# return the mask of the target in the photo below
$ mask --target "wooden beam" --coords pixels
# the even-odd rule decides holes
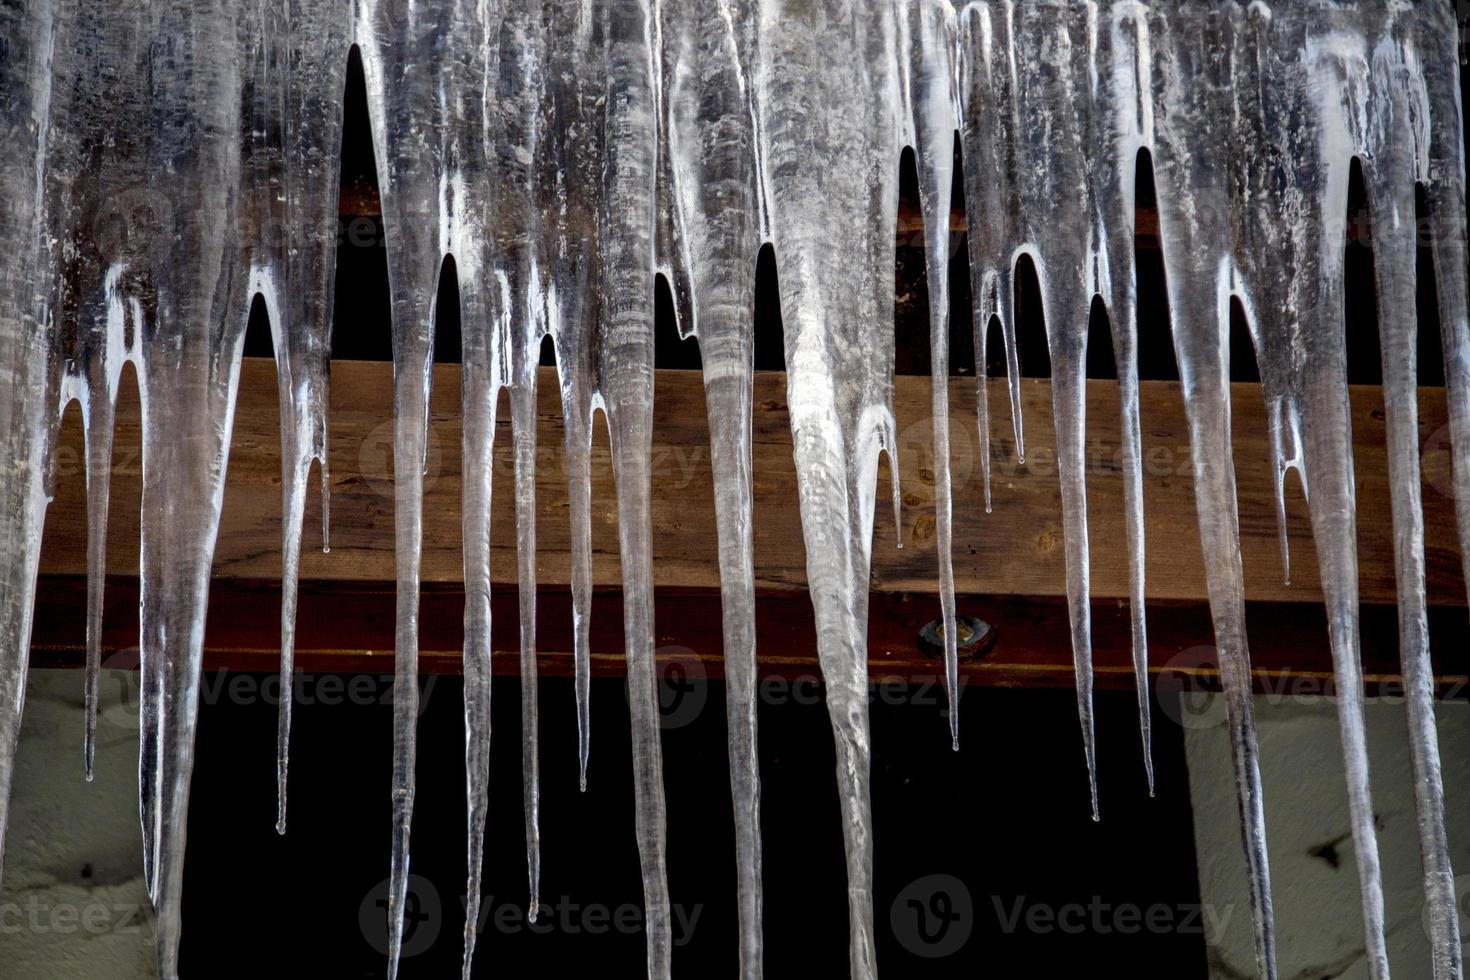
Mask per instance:
[[[306,582],[302,589],[298,630],[297,669],[322,672],[392,673],[395,602],[392,584],[369,582]],[[1059,688],[1073,685],[1073,668],[1064,600],[960,596],[960,611],[993,625],[995,642],[984,654],[960,664],[966,685]],[[1257,689],[1271,697],[1322,697],[1332,691],[1332,663],[1326,647],[1325,615],[1319,605],[1255,603],[1247,614]],[[275,581],[216,579],[212,586],[205,645],[207,668],[274,672],[278,667],[280,589]],[[941,688],[944,670],[937,651],[922,644],[918,632],[939,610],[933,594],[875,593],[870,604],[870,677]],[[1203,603],[1163,602],[1149,604],[1151,667],[1160,689],[1210,690],[1219,682],[1208,609]],[[659,660],[681,664],[683,678],[723,677],[718,591],[667,587],[656,592],[656,644]],[[811,604],[804,594],[783,590],[762,593],[757,604],[757,648],[762,676],[808,685],[812,695],[819,680]],[[85,579],[48,575],[39,590],[32,659],[36,665],[76,667],[83,661]],[[429,585],[421,597],[421,672],[433,675],[461,670],[464,593],[455,585]],[[1102,601],[1093,604],[1094,664],[1099,689],[1124,690],[1134,687],[1127,604]],[[1439,695],[1464,698],[1470,685],[1470,631],[1463,610],[1440,607],[1430,613]],[[1362,623],[1363,674],[1370,689],[1387,696],[1401,693],[1394,608],[1366,605]],[[572,675],[571,608],[565,588],[539,592],[537,623],[540,671],[544,676]],[[119,577],[108,582],[105,642],[109,665],[124,669],[136,666],[138,591],[137,580]],[[622,607],[617,591],[598,591],[590,617],[593,673],[607,677],[623,673]],[[496,673],[515,676],[519,671],[515,590],[507,587],[493,595]]]
[[[951,385],[956,580],[959,593],[974,596],[1056,597],[1064,595],[1064,565],[1049,382],[1024,380],[1022,394],[1028,460],[1016,464],[1003,381],[991,381],[994,510],[985,514],[975,426],[974,379],[955,379]],[[320,496],[309,493],[303,581],[392,583],[391,365],[340,361],[333,368],[330,445],[332,552],[316,549]],[[706,411],[701,376],[695,372],[663,371],[657,377],[653,469],[656,586],[718,590]],[[245,360],[215,568],[216,579],[272,580],[280,575],[280,474],[275,369],[269,360]],[[1199,602],[1205,597],[1186,424],[1177,384],[1145,381],[1141,399],[1145,460],[1148,590],[1151,599]],[[1282,582],[1262,398],[1257,385],[1236,385],[1233,410],[1246,595],[1249,600],[1311,604],[1321,598],[1305,505],[1295,491],[1287,508],[1294,580]],[[903,526],[895,528],[882,479],[873,550],[873,592],[923,594],[936,589],[928,379],[901,376],[896,385]],[[805,565],[782,374],[762,373],[756,377],[754,450],[756,570],[762,591],[805,593]],[[430,584],[461,580],[459,367],[436,367],[424,516],[423,579]],[[1116,385],[1092,381],[1088,391],[1088,497],[1094,598],[1127,597]],[[1393,557],[1381,392],[1372,387],[1352,389],[1362,597],[1368,603],[1394,602]],[[1442,605],[1465,604],[1449,481],[1444,390],[1420,392],[1422,444],[1425,448],[1425,550],[1430,601]],[[539,382],[538,573],[541,587],[565,587],[571,578],[559,398],[553,370],[544,369]],[[59,446],[55,499],[48,512],[41,568],[45,576],[85,574],[85,517],[81,430],[75,408],[65,420]],[[108,551],[110,572],[131,574],[138,562],[139,416],[135,390],[127,383],[119,408]],[[615,495],[605,436],[599,431],[593,451],[593,576],[600,589],[619,586]],[[497,441],[492,570],[497,583],[515,582],[508,411]]]

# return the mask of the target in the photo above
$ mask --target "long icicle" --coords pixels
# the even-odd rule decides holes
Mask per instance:
[[[601,220],[603,257],[598,362],[616,480],[635,795],[635,821],[643,882],[649,978],[669,980],[673,945],[672,918],[666,871],[666,822],[654,640],[650,462],[654,387],[654,342],[651,300],[654,291],[658,106],[654,15],[648,0],[608,5],[605,22],[607,53],[606,147]]]
[[[868,587],[879,454],[887,451],[893,463],[893,265],[903,113],[899,14],[894,4],[849,5],[832,0],[790,8],[776,0],[761,3],[757,89],[760,93],[759,142],[781,297],[787,372],[787,393],[818,652],[835,746],[849,897],[849,968],[855,980],[876,976],[867,640]],[[826,111],[834,103],[850,107],[840,114]]]
[[[144,673],[143,740],[143,793],[152,800],[152,892],[157,920],[155,936],[161,978],[176,980],[181,929],[183,869],[209,576],[218,528],[249,295],[255,287],[236,265],[242,255],[231,231],[239,227],[240,149],[234,138],[241,120],[237,96],[242,55],[238,47],[239,10],[228,0],[157,11],[150,37],[186,48],[152,89],[153,134],[148,163],[158,173],[186,157],[191,171],[168,189],[175,233],[155,257],[149,329],[143,333],[141,393],[144,418],[141,574],[141,653]]]
[[[485,829],[490,802],[489,777],[491,744],[492,642],[490,547],[495,438],[499,395],[504,379],[504,368],[497,360],[503,349],[495,311],[486,308],[494,300],[466,281],[461,284],[462,331],[463,489],[462,518],[465,585],[464,700],[466,742],[465,761],[467,796],[467,881],[462,978],[470,980],[480,916]]]
[[[0,209],[0,379],[0,550],[5,557],[0,574],[0,849],[7,831],[13,762],[20,732],[41,539],[48,498],[44,480],[53,439],[49,418],[54,403],[48,376],[51,352],[49,296],[36,288],[36,271],[47,266],[42,233],[42,188],[46,179],[46,129],[51,97],[52,5],[35,0],[0,8],[0,36],[7,37],[7,56],[0,64]]]
[[[86,651],[84,690],[84,744],[85,778],[89,782],[93,780],[96,746],[111,469],[116,401],[121,371],[123,308],[114,288],[106,288],[104,307],[92,328],[96,335],[105,339],[106,347],[95,354],[89,367],[84,402],[87,507],[87,547],[88,581]]]
[[[1444,793],[1434,706],[1434,675],[1430,652],[1426,604],[1417,394],[1417,320],[1415,308],[1415,212],[1413,172],[1403,159],[1394,160],[1408,141],[1391,140],[1386,147],[1382,173],[1370,163],[1367,167],[1373,213],[1382,217],[1373,224],[1385,416],[1394,538],[1400,646],[1414,779],[1414,789],[1435,980],[1458,980],[1464,975],[1453,881],[1444,816]]]
[[[513,438],[521,700],[522,794],[526,844],[530,920],[538,915],[541,859],[539,813],[539,705],[536,652],[536,484],[538,368],[541,341],[545,333],[545,317],[539,301],[538,226],[533,189],[537,177],[533,162],[542,151],[538,112],[544,68],[539,11],[507,9],[498,37],[491,38],[499,63],[497,90],[489,98],[495,106],[492,163],[500,177],[496,195],[496,215],[491,232],[494,242],[490,263],[507,309],[502,313],[501,342],[509,378]]]
[[[1101,288],[1097,250],[1100,246],[1090,168],[1092,122],[1088,106],[1094,94],[1085,86],[1092,75],[1089,10],[1069,3],[972,5],[962,55],[974,63],[967,68],[969,131],[995,146],[972,148],[986,187],[979,211],[995,229],[975,236],[982,251],[981,268],[991,270],[989,282],[1011,288],[1021,255],[1030,258],[1036,270],[1052,368],[1052,393],[1066,560],[1066,587],[1078,705],[1092,816],[1099,819],[1094,719],[1084,439],[1088,316],[1093,295]],[[1091,227],[1080,237],[1070,222],[1079,211]],[[1013,315],[1011,321],[1008,350],[1015,345]]]
[[[956,135],[959,129],[958,96],[952,55],[957,29],[953,8],[944,0],[920,0],[909,7],[911,123],[924,224],[926,273],[930,323],[932,450],[937,556],[948,706],[948,723],[953,749],[959,749],[959,710],[958,637],[953,559],[953,492],[950,461],[949,412],[949,263],[952,237],[950,222]]]
[[[536,157],[535,201],[538,218],[538,256],[546,271],[537,306],[554,343],[564,426],[563,453],[567,470],[574,655],[574,681],[577,717],[579,786],[585,792],[590,758],[590,623],[592,592],[592,552],[591,443],[596,387],[594,346],[599,307],[598,284],[602,259],[598,243],[600,189],[603,175],[605,122],[602,102],[608,78],[601,20],[604,15],[602,0],[580,0],[562,5],[545,21],[546,69],[536,123],[543,133],[557,133],[559,138],[545,141]]]
[[[532,158],[534,126],[526,125],[539,53],[534,26],[508,14],[483,24],[484,47],[477,53],[472,44],[459,50],[463,66],[481,85],[459,94],[474,119],[476,107],[494,107],[482,113],[484,154],[472,153],[460,161],[472,173],[476,164],[485,166],[484,200],[475,198],[469,209],[485,208],[487,229],[461,228],[457,252],[465,257],[459,278],[463,369],[460,392],[464,415],[462,513],[464,566],[466,586],[464,672],[467,868],[462,979],[471,978],[481,917],[485,833],[490,801],[492,642],[490,543],[497,415],[501,389],[510,381],[511,336],[528,322],[531,228],[531,184],[524,161]],[[509,173],[518,161],[521,171],[490,188],[489,172]],[[465,141],[474,139],[472,127]]]
[[[299,566],[307,484],[313,461],[321,468],[323,550],[328,540],[327,380],[336,270],[337,210],[343,118],[343,97],[351,28],[349,0],[270,0],[280,20],[279,60],[273,60],[267,90],[281,90],[282,116],[278,129],[282,160],[284,235],[263,239],[275,252],[271,264],[279,280],[281,317],[272,320],[272,338],[277,367],[282,448],[282,553],[281,670],[277,741],[278,833],[285,833],[287,823],[290,740],[294,694],[294,654],[299,588]]]
[[[1389,977],[1384,904],[1368,758],[1359,644],[1355,490],[1345,335],[1344,263],[1345,239],[1339,219],[1347,210],[1354,112],[1350,107],[1367,33],[1377,27],[1376,21],[1346,29],[1340,13],[1319,18],[1296,7],[1285,16],[1245,15],[1237,36],[1246,52],[1239,71],[1250,93],[1237,103],[1239,145],[1255,146],[1253,157],[1239,160],[1247,184],[1239,209],[1244,233],[1239,254],[1240,288],[1271,374],[1263,373],[1263,394],[1301,418],[1303,475],[1327,618],[1369,974],[1377,980]],[[1283,227],[1280,214],[1300,215],[1305,230]]]
[[[1262,980],[1276,980],[1275,934],[1258,744],[1254,720],[1251,672],[1246,638],[1243,573],[1232,449],[1228,322],[1234,275],[1230,258],[1229,204],[1222,170],[1195,166],[1198,159],[1229,159],[1237,136],[1226,104],[1237,83],[1233,64],[1209,59],[1205,53],[1229,49],[1235,24],[1201,11],[1191,11],[1170,25],[1159,12],[1151,15],[1150,34],[1170,41],[1155,47],[1148,81],[1158,113],[1153,153],[1172,330],[1189,426],[1192,463],[1206,582],[1214,625],[1246,862],[1257,970]],[[1206,77],[1195,77],[1194,65],[1209,65]]]
[[[534,922],[538,914],[541,859],[539,813],[539,721],[535,621],[536,599],[536,497],[535,493],[537,365],[528,352],[537,348],[522,343],[511,395],[511,409],[513,430],[519,613],[523,795],[529,893],[528,918]]]
[[[670,263],[676,288],[686,281],[689,300],[685,332],[698,337],[703,365],[713,473],[720,568],[730,776],[734,810],[740,939],[739,973],[743,980],[758,980],[763,974],[762,931],[763,886],[757,736],[757,695],[752,480],[754,270],[760,242],[751,78],[753,14],[749,0],[667,0],[659,6],[664,65],[665,144],[662,162],[669,179],[672,232]]]
[[[1429,141],[1417,176],[1422,183],[1436,283],[1452,449],[1452,477],[1462,563],[1470,587],[1470,305],[1467,301],[1468,270],[1464,137],[1459,66],[1455,59],[1459,31],[1447,4],[1437,8],[1437,19],[1422,25],[1418,36],[1424,53],[1419,68],[1424,74],[1429,106]],[[1426,830],[1421,839],[1425,862],[1426,889],[1432,909],[1431,938],[1436,976],[1463,976],[1461,922],[1455,906],[1458,899],[1446,854],[1442,853],[1443,819],[1441,814],[1437,826]],[[1410,713],[1413,750],[1427,775],[1437,759],[1437,734],[1431,719]],[[1429,796],[1424,802],[1433,811],[1433,785],[1422,786]],[[1425,672],[1432,678],[1432,662]]]
[[[418,670],[418,629],[424,478],[429,442],[429,406],[437,290],[451,242],[443,238],[482,218],[460,200],[441,195],[451,168],[476,152],[483,153],[483,133],[462,133],[451,121],[466,123],[480,116],[458,114],[456,58],[480,47],[474,31],[478,10],[378,3],[362,7],[354,29],[361,52],[380,181],[392,307],[394,379],[394,482],[396,610],[393,716],[392,845],[387,919],[390,980],[397,977],[404,931],[404,912],[408,896],[410,833],[415,793],[416,728],[419,711]],[[438,138],[425,146],[419,135],[426,129]],[[470,181],[453,187],[476,186]]]
[[[1152,140],[1153,109],[1149,93],[1140,83],[1150,75],[1150,45],[1147,20],[1141,5],[1115,3],[1104,10],[1094,29],[1096,36],[1095,138],[1101,142],[1093,180],[1103,239],[1100,289],[1108,310],[1119,396],[1121,460],[1128,558],[1131,644],[1145,774],[1150,795],[1155,791],[1145,598],[1145,540],[1143,502],[1143,456],[1139,398],[1137,323],[1136,190],[1142,148]]]

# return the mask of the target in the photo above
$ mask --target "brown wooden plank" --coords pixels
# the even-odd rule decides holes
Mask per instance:
[[[296,662],[302,671],[391,673],[394,602],[392,586],[373,582],[308,582],[302,589]],[[1063,600],[960,596],[959,611],[994,624],[997,639],[987,653],[960,666],[966,684],[1009,687],[1070,687],[1074,676]],[[1319,697],[1330,693],[1332,672],[1324,615],[1318,605],[1255,603],[1247,611],[1256,686],[1269,697]],[[208,668],[274,672],[278,667],[279,584],[243,579],[216,579],[212,587],[204,653]],[[918,639],[919,630],[939,612],[934,595],[881,592],[873,597],[869,624],[870,674],[875,681],[894,680],[933,686],[936,707],[942,703],[942,663]],[[1159,602],[1150,606],[1150,665],[1161,691],[1211,689],[1217,681],[1210,617],[1203,603]],[[719,594],[713,591],[669,588],[656,592],[656,647],[660,660],[678,662],[685,678],[722,677]],[[785,590],[761,594],[757,607],[757,645],[762,675],[800,683],[802,694],[815,697],[819,677],[812,610],[806,595]],[[40,584],[32,661],[39,666],[80,666],[84,640],[85,580],[68,576],[47,576]],[[422,594],[420,670],[425,673],[455,673],[461,669],[463,591],[454,585],[429,585]],[[1133,688],[1127,604],[1094,602],[1094,661],[1098,688],[1120,690]],[[1440,696],[1465,697],[1470,663],[1470,632],[1464,610],[1439,608],[1430,617]],[[1363,612],[1362,653],[1365,682],[1380,694],[1392,696],[1399,684],[1395,609],[1368,605]],[[539,668],[548,676],[571,675],[571,607],[566,590],[548,589],[538,594]],[[138,594],[137,579],[110,579],[104,643],[109,665],[125,669],[136,664]],[[595,596],[591,618],[594,673],[607,676],[623,672],[622,608],[618,592],[602,591]],[[505,587],[493,595],[495,666],[500,674],[519,672],[515,589]]]
[[[957,377],[952,384],[956,583],[961,594],[1046,597],[1064,594],[1064,565],[1048,382],[1028,379],[1022,386],[1028,462],[1015,463],[1003,382],[991,381],[994,511],[985,514],[976,448],[975,382]],[[309,495],[303,580],[392,582],[391,366],[383,363],[339,362],[333,368],[331,434],[332,552],[317,550],[320,499]],[[695,372],[663,371],[657,378],[653,511],[656,585],[714,589],[718,582],[703,381]],[[279,575],[280,480],[275,376],[270,360],[245,360],[215,571],[217,578],[270,580]],[[1186,428],[1177,384],[1146,381],[1142,387],[1148,532],[1148,587],[1150,598],[1197,601],[1204,596]],[[1289,517],[1294,577],[1289,586],[1281,578],[1261,396],[1256,385],[1234,387],[1235,446],[1248,599],[1309,603],[1321,597],[1305,508],[1294,482]],[[880,483],[872,582],[876,593],[933,592],[935,559],[928,379],[899,377],[896,396],[904,514],[897,532]],[[805,565],[785,404],[785,376],[772,373],[757,376],[755,425],[756,565],[763,591],[804,590]],[[451,583],[461,580],[459,370],[455,364],[436,366],[432,437],[425,504],[423,575],[426,582]],[[1115,384],[1093,381],[1088,392],[1089,447],[1088,481],[1093,593],[1099,600],[1127,595]],[[1365,602],[1393,602],[1392,546],[1381,399],[1378,388],[1354,388],[1353,399],[1362,595]],[[1443,389],[1423,389],[1420,400],[1425,464],[1425,544],[1431,602],[1461,606],[1465,601],[1450,497]],[[559,402],[553,370],[541,372],[538,520],[540,583],[553,588],[569,582],[568,535]],[[85,572],[84,484],[79,420],[75,408],[67,415],[58,452],[58,476],[42,556],[43,575],[78,575]],[[108,552],[111,573],[134,575],[138,560],[139,438],[136,392],[128,382],[120,405]],[[605,437],[599,432],[594,451],[594,579],[600,588],[618,587],[614,493]],[[497,582],[515,581],[510,499],[510,441],[506,430],[498,440],[493,568]]]

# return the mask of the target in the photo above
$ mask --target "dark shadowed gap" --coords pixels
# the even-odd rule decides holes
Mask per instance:
[[[461,316],[456,264],[453,255],[446,255],[441,266],[434,310],[434,322],[433,337],[435,362],[456,363],[462,361]]]
[[[557,362],[554,341],[550,334],[545,334],[541,339],[538,349],[538,364],[542,367],[556,367]]]
[[[349,55],[344,92],[339,233],[331,351],[334,359],[391,361],[391,303],[381,205],[362,62],[358,48],[354,45]]]
[[[1047,378],[1051,377],[1051,363],[1047,343],[1043,304],[1037,272],[1033,261],[1029,255],[1023,254],[1016,264],[1014,282],[1014,312],[1020,374],[1022,377]]]
[[[899,197],[895,233],[895,284],[893,314],[895,350],[895,373],[899,375],[929,375],[931,368],[931,355],[929,339],[929,307],[924,224],[915,153],[910,147],[904,147],[899,162]]]
[[[274,358],[274,350],[269,313],[264,297],[257,292],[252,299],[244,340],[243,355],[247,357]]]
[[[1117,370],[1113,347],[1110,314],[1101,295],[1094,295],[1091,305],[1089,315],[1086,361],[1086,377],[1090,379],[1117,380]]]
[[[1418,362],[1418,385],[1423,386],[1443,387],[1446,383],[1441,331],[1440,311],[1437,292],[1437,273],[1432,243],[1433,232],[1426,188],[1422,183],[1416,183],[1415,203],[1416,255],[1416,306],[1418,322],[1417,348]]]
[[[1158,224],[1158,203],[1151,155],[1145,147],[1138,153],[1135,182],[1135,240],[1137,295],[1137,336],[1139,379],[1178,381],[1179,375],[1171,331],[1166,272]]]
[[[950,295],[950,376],[971,376],[975,374],[974,319],[974,298],[971,291],[971,268],[969,256],[968,228],[969,222],[964,192],[964,173],[960,135],[957,131],[954,135],[954,154],[951,215],[951,257],[948,270]]]
[[[1260,375],[1254,342],[1249,329],[1249,324],[1243,304],[1237,297],[1231,296],[1229,313],[1229,344],[1227,353],[1229,358],[1229,377],[1232,382],[1244,382],[1259,383]]]
[[[439,279],[435,307],[433,343],[434,347],[434,361],[438,363],[460,363],[462,359],[462,320],[456,267],[453,255],[445,256]]]
[[[1348,384],[1382,384],[1382,367],[1372,229],[1372,218],[1364,173],[1359,159],[1355,156],[1351,162],[1345,233],[1344,274],[1344,337],[1346,351]]]
[[[659,369],[699,369],[702,363],[698,344],[691,337],[688,342],[680,337],[671,285],[664,274],[655,275],[654,304],[655,367]]]
[[[755,282],[754,364],[757,371],[785,371],[784,341],[777,269],[773,245],[765,242],[758,255]]]
[[[1005,379],[1007,375],[1007,368],[1004,343],[1004,332],[999,316],[992,314],[986,325],[985,341],[986,355],[986,377],[992,379]]]

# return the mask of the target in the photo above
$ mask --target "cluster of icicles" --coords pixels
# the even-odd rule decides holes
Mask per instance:
[[[1432,219],[1463,555],[1470,557],[1470,333],[1466,320],[1466,228],[1456,26],[1451,3],[1072,0],[974,2],[871,0],[10,0],[0,10],[0,801],[9,797],[52,447],[64,405],[78,399],[85,418],[90,529],[87,708],[94,714],[111,434],[121,367],[136,364],[143,404],[141,814],[162,977],[176,978],[185,831],[205,612],[247,312],[263,296],[276,343],[283,439],[283,672],[290,674],[303,503],[311,462],[323,465],[344,70],[354,44],[365,66],[392,290],[398,595],[390,931],[396,972],[413,805],[421,506],[436,286],[446,255],[456,262],[463,329],[465,692],[470,831],[465,976],[469,977],[478,911],[489,746],[491,449],[499,389],[509,389],[515,442],[526,811],[532,908],[538,872],[533,484],[537,350],[551,336],[558,364],[570,479],[579,743],[584,783],[588,754],[589,452],[595,411],[604,412],[615,466],[650,977],[669,977],[671,941],[653,642],[649,518],[655,275],[669,277],[684,332],[700,338],[713,449],[739,877],[740,975],[762,975],[751,501],[752,309],[757,250],[775,246],[808,576],[837,755],[849,884],[852,976],[875,976],[865,602],[879,454],[893,451],[893,241],[901,151],[916,152],[929,268],[939,569],[954,738],[957,732],[946,377],[950,200],[955,139],[962,141],[978,365],[992,318],[1002,325],[1020,453],[1011,277],[1022,254],[1038,270],[1053,374],[1072,639],[1087,764],[1093,766],[1083,400],[1088,311],[1098,296],[1108,309],[1119,376],[1135,660],[1144,744],[1149,741],[1135,332],[1134,185],[1141,150],[1154,164],[1174,341],[1187,403],[1202,541],[1242,817],[1259,975],[1276,977],[1269,876],[1246,643],[1227,385],[1229,304],[1243,304],[1260,363],[1277,469],[1297,468],[1306,484],[1328,612],[1371,976],[1388,977],[1383,906],[1366,760],[1358,640],[1353,475],[1343,336],[1343,218],[1353,158],[1361,162],[1372,206],[1402,643],[1436,980],[1462,975],[1436,743],[1427,642],[1416,413],[1415,194],[1422,187]],[[290,704],[282,704],[279,769],[283,831]],[[983,379],[978,430],[989,448]]]

